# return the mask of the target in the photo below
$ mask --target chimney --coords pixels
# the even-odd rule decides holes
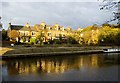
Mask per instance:
[[[27,24],[26,22],[26,27],[29,28],[30,27],[28,22]]]
[[[8,30],[11,30],[11,23],[9,23],[8,28]]]

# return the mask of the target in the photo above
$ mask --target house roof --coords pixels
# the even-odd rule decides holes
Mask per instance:
[[[25,26],[20,29],[18,30],[29,31],[31,30],[30,27],[27,27]]]
[[[11,25],[11,30],[17,30],[30,31],[37,31],[37,29],[36,28],[32,26],[28,27],[19,25]]]
[[[36,27],[32,26],[30,28],[31,31],[37,31]]]
[[[38,24],[37,23],[34,27],[34,31],[36,28],[36,30],[40,30],[44,27]]]
[[[10,26],[11,30],[19,30],[25,26],[17,25],[12,25]]]
[[[15,25],[10,25],[11,30],[17,30],[30,31],[36,31],[44,29],[42,28],[44,27],[39,24],[35,24],[37,25],[26,27],[27,26]],[[56,27],[57,26],[52,25],[54,26],[49,25],[45,25],[48,30],[48,27],[51,27],[54,31]],[[57,27],[62,28],[64,26],[59,26]]]

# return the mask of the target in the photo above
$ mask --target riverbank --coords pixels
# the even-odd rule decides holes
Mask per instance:
[[[88,54],[97,53],[101,53],[104,51],[100,50],[88,50],[86,51],[74,51],[70,52],[72,51],[66,52],[54,52],[40,53],[31,53],[21,54],[23,53],[19,54],[14,54],[6,55],[2,56],[3,59],[10,58],[21,58],[34,57],[39,57],[48,56],[52,56],[65,55],[70,55],[74,54],[72,55],[79,54]]]
[[[103,51],[103,49],[109,48],[113,48],[110,46],[86,46],[76,47],[78,46],[74,47],[75,46],[71,47],[61,47],[63,46],[59,47],[61,46],[55,47],[40,47],[36,46],[38,47],[34,46],[23,46],[19,45],[21,46],[9,47],[5,47],[1,48],[0,53],[2,54],[0,54],[2,58],[18,58],[22,57],[20,58],[27,57],[35,57],[40,56],[38,57],[43,56],[55,55],[53,56],[58,55],[63,55],[78,54],[83,54],[98,53],[102,53]]]

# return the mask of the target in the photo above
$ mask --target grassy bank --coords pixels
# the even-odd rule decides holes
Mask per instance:
[[[113,48],[110,46],[80,46],[82,47],[78,46],[41,46],[43,47],[39,46],[29,46],[17,45],[19,46],[3,48],[2,49],[0,52],[3,56],[5,55],[18,54],[22,54],[37,53],[44,53],[59,52],[68,52],[83,51],[98,50],[102,50],[106,48]]]

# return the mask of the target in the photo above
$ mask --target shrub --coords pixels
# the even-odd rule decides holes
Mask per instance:
[[[36,38],[30,38],[30,44],[36,44]]]

